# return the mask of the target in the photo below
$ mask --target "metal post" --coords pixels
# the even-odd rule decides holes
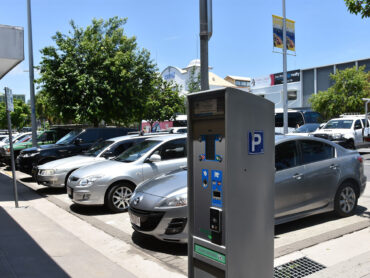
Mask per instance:
[[[201,90],[208,90],[209,88],[208,64],[208,43],[209,37],[208,14],[208,9],[207,0],[200,0],[199,5],[200,3],[200,70],[201,86]]]
[[[285,0],[282,0],[283,8],[283,122],[284,124],[283,133],[286,134],[288,133],[288,109],[287,88],[287,57],[286,36],[286,17]]]
[[[27,0],[27,4],[28,26],[28,39],[29,61],[29,71],[30,91],[31,113],[32,138],[32,146],[35,147],[37,146],[37,125],[36,121],[35,104],[34,80],[34,72],[33,55],[32,34],[31,10],[31,0]]]
[[[8,109],[8,88],[5,88],[5,98],[7,117],[8,124],[9,138],[10,151],[11,161],[12,174],[13,182],[13,186],[15,202],[15,207],[18,208],[18,195],[16,178],[15,169],[14,155],[12,135],[12,130],[11,121],[10,112]]]

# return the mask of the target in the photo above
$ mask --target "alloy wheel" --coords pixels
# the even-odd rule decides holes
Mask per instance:
[[[356,193],[355,193],[353,188],[349,186],[345,186],[347,187],[344,187],[340,194],[339,204],[340,208],[344,213],[348,213],[352,211],[355,205],[356,201]]]
[[[125,186],[120,186],[116,188],[116,189],[113,193],[112,200],[115,207],[120,210],[124,210],[128,208],[129,204],[129,201],[132,195],[133,191],[129,188]]]

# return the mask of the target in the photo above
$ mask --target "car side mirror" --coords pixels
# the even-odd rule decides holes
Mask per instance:
[[[111,151],[106,151],[102,156],[107,159],[110,159],[115,157],[114,153]]]
[[[157,162],[161,161],[161,156],[157,154],[152,154],[148,159],[149,162]]]
[[[82,143],[82,139],[81,138],[77,138],[74,140],[74,144],[76,145],[80,145]]]

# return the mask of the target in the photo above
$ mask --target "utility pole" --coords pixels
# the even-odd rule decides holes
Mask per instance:
[[[208,68],[209,70],[208,61],[208,42],[212,35],[212,0],[200,0],[199,5],[200,3],[200,68],[201,86],[201,90],[209,90],[209,79]]]
[[[27,4],[28,26],[28,39],[29,61],[29,71],[30,91],[31,113],[32,138],[32,146],[35,147],[37,146],[37,125],[36,121],[35,104],[34,80],[34,73],[33,54],[32,33],[31,11],[31,0],[27,0]]]
[[[286,134],[288,133],[288,108],[287,89],[287,55],[286,34],[286,13],[285,0],[282,0],[283,10],[283,133]]]

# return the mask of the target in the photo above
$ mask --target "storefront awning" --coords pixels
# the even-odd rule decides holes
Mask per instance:
[[[22,61],[24,60],[24,29],[21,27],[17,27],[4,25],[0,25],[0,79],[3,77],[12,69]]]

